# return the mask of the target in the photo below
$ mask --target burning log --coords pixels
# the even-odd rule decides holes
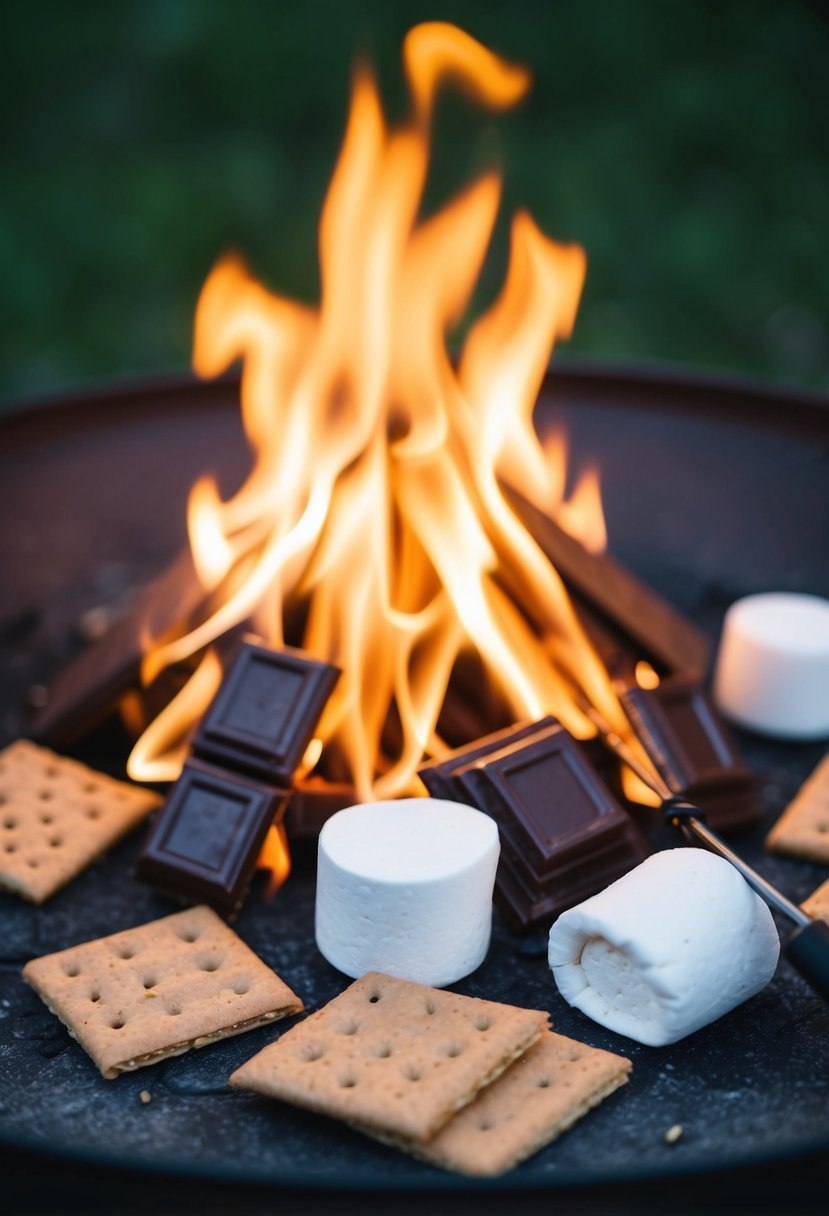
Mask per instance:
[[[647,660],[671,674],[683,673],[700,681],[706,674],[710,659],[710,642],[700,630],[607,552],[591,553],[552,519],[511,486],[506,492],[510,502],[564,581],[588,630],[611,671],[621,657]]]
[[[163,572],[143,589],[130,606],[107,630],[56,676],[46,691],[45,702],[32,716],[29,730],[34,739],[58,748],[70,747],[110,715],[124,694],[141,687],[140,672],[147,638],[164,637],[204,606],[207,596],[197,577],[190,550],[185,548]]]

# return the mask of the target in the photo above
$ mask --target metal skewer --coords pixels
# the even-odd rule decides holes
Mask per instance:
[[[679,829],[688,842],[699,844],[727,860],[766,902],[796,924],[797,928],[783,944],[783,953],[822,998],[829,1000],[829,925],[811,916],[791,901],[736,854],[705,822],[704,812],[687,800],[674,794],[660,776],[647,768],[624,741],[592,706],[583,705],[584,711],[593,723],[606,746],[618,756],[661,800],[666,822]]]

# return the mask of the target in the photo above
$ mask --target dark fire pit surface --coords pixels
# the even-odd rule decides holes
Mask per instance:
[[[332,1123],[226,1087],[227,1075],[278,1033],[267,1027],[108,1083],[19,976],[26,959],[166,914],[175,907],[130,877],[144,832],[137,832],[40,909],[0,894],[0,1145],[10,1161],[17,1145],[74,1160],[300,1188],[475,1190],[478,1184],[450,1177]],[[773,588],[829,595],[829,412],[822,401],[744,386],[571,367],[549,379],[538,406],[541,432],[561,421],[571,436],[575,467],[593,458],[600,464],[612,552],[715,637],[727,605],[741,595]],[[189,484],[203,471],[215,471],[226,494],[244,478],[249,461],[241,431],[235,382],[137,388],[34,408],[0,424],[0,481],[2,500],[0,623],[2,743],[25,731],[21,702],[51,678],[103,618],[164,565],[184,542],[184,505]],[[596,1188],[613,1180],[654,1178],[796,1156],[829,1146],[829,1010],[784,962],[768,989],[729,1016],[672,1047],[653,1050],[612,1035],[568,1008],[557,995],[547,966],[544,936],[517,938],[496,918],[493,946],[485,965],[457,990],[550,1011],[555,1030],[632,1057],[632,1081],[559,1141],[486,1190]],[[236,924],[241,935],[315,1010],[343,988],[345,980],[319,957],[313,942],[314,857],[305,850],[277,898],[268,903],[259,879]],[[785,745],[739,734],[739,746],[757,777],[765,823],[735,841],[740,851],[797,902],[828,876],[825,868],[763,855],[764,833],[824,752],[827,744]],[[128,745],[118,728],[102,728],[76,755],[121,775]],[[677,1123],[685,1132],[675,1145],[663,1137]]]

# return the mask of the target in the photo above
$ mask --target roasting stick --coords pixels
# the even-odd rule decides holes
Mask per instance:
[[[672,792],[659,775],[650,771],[597,711],[585,705],[584,710],[595,726],[604,743],[662,800],[662,808],[667,822],[679,829],[689,842],[703,846],[727,860],[766,902],[796,924],[796,929],[783,944],[783,952],[797,970],[823,998],[829,1000],[829,924],[812,917],[794,903],[731,850],[725,842],[707,826],[703,812],[696,806]]]

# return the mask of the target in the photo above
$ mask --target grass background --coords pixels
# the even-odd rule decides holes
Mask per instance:
[[[310,302],[318,294],[315,231],[323,195],[343,131],[352,56],[360,47],[374,59],[390,113],[405,113],[398,48],[405,30],[419,19],[452,19],[499,52],[533,67],[536,87],[521,109],[493,119],[452,96],[442,103],[428,206],[434,205],[486,164],[498,160],[507,178],[503,214],[476,303],[490,299],[503,274],[507,215],[525,204],[548,234],[585,245],[590,263],[585,296],[569,353],[607,359],[668,361],[736,371],[829,389],[829,154],[829,10],[822,4],[635,0],[493,4],[451,0],[439,4],[248,0],[146,0],[118,3],[6,0],[0,15],[5,56],[0,91],[3,107],[0,218],[0,399],[7,402],[126,375],[187,366],[194,300],[214,259],[229,246],[241,250],[270,287]]]

